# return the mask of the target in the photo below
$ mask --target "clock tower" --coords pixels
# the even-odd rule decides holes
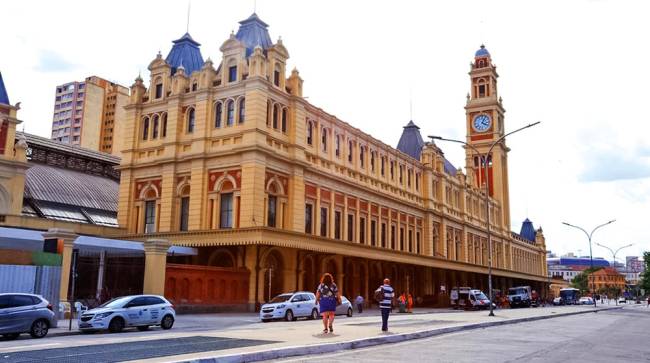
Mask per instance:
[[[483,154],[487,153],[491,145],[504,134],[504,116],[505,110],[497,91],[497,77],[496,67],[492,62],[490,54],[483,44],[476,53],[469,73],[471,81],[471,92],[467,95],[466,114],[467,142],[473,146]],[[486,176],[481,159],[472,148],[466,147],[466,169],[473,171],[474,182],[477,187],[485,188],[485,181],[489,182],[489,195],[501,203],[501,212],[503,219],[503,227],[510,229],[509,195],[507,157],[508,149],[504,140],[493,148],[488,158],[488,171]]]

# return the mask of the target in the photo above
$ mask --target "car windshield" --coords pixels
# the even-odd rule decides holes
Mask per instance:
[[[486,300],[488,299],[486,295],[482,292],[479,292],[474,294],[477,299],[482,300]]]
[[[508,292],[509,295],[516,295],[523,294],[525,293],[525,289],[521,288],[510,288]]]
[[[123,307],[123,305],[130,300],[130,297],[118,297],[120,298],[115,298],[108,301],[97,307],[99,308],[119,308]]]
[[[283,295],[279,295],[273,298],[269,303],[279,303],[288,301],[291,297],[293,295],[289,294],[285,294]]]

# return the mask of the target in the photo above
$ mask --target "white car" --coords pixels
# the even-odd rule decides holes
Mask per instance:
[[[594,300],[590,297],[581,297],[579,300],[579,304],[584,305],[592,305],[594,304]]]
[[[137,295],[115,298],[105,303],[96,308],[89,310],[83,312],[79,318],[78,324],[81,331],[89,331],[108,330],[113,333],[119,332],[128,327],[137,327],[138,330],[143,331],[147,330],[151,326],[161,326],[162,329],[171,329],[175,320],[175,313],[174,306],[162,296],[152,295]]]
[[[286,293],[278,295],[270,301],[262,306],[260,310],[260,319],[264,322],[268,322],[275,319],[283,319],[287,321],[293,321],[300,317],[306,317],[313,320],[319,318],[319,310],[315,300],[315,295],[310,292],[296,292],[294,293]]]
[[[624,297],[619,297],[618,299],[618,303],[623,304],[627,303],[626,302],[626,298]]]

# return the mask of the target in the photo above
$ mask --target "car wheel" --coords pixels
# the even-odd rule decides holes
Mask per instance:
[[[347,315],[348,317],[352,317],[353,316],[353,312],[352,308],[348,308]]]
[[[119,317],[116,317],[111,320],[108,328],[109,332],[114,333],[118,333],[122,331],[124,327],[125,324],[123,319]]]
[[[143,326],[139,326],[136,328],[140,331],[145,331],[149,330],[149,326],[147,325]]]
[[[161,328],[165,330],[167,330],[171,329],[174,323],[174,319],[172,315],[167,315],[162,319],[161,324]]]
[[[318,311],[317,309],[313,309],[310,316],[310,320],[314,320],[318,319]]]
[[[291,310],[287,310],[287,311],[285,315],[285,320],[288,321],[294,321],[295,319],[293,312]]]
[[[14,340],[18,338],[20,334],[21,333],[12,333],[8,334],[3,334],[3,337],[7,340]]]
[[[49,323],[45,320],[41,319],[36,321],[32,324],[29,334],[34,338],[42,338],[46,336],[48,332],[49,328]]]

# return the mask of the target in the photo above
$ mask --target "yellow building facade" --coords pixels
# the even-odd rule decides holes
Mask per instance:
[[[371,292],[388,276],[398,291],[409,291],[424,304],[445,305],[449,289],[457,285],[487,289],[488,249],[483,184],[489,178],[494,285],[502,290],[515,284],[530,284],[543,291],[546,278],[545,243],[541,229],[522,235],[510,232],[507,149],[503,141],[491,152],[488,175],[479,171],[480,161],[468,147],[465,173],[451,165],[437,145],[424,142],[414,122],[407,125],[397,150],[312,104],[303,97],[303,82],[297,70],[285,70],[289,52],[280,39],[272,43],[266,24],[254,13],[222,44],[220,60],[203,60],[199,44],[188,33],[176,41],[166,59],[160,53],[149,65],[150,83],[138,77],[131,88],[129,103],[125,108],[118,217],[120,226],[129,232],[119,238],[145,241],[152,255],[167,244],[198,247],[198,256],[151,258],[146,271],[144,292],[163,293],[180,305],[228,305],[253,307],[282,291],[315,289],[322,272],[332,272],[343,293],[350,297],[360,293],[370,300]],[[470,73],[471,91],[467,101],[467,141],[483,152],[504,132],[504,110],[496,89],[497,74],[488,52],[483,47],[476,54]]]

